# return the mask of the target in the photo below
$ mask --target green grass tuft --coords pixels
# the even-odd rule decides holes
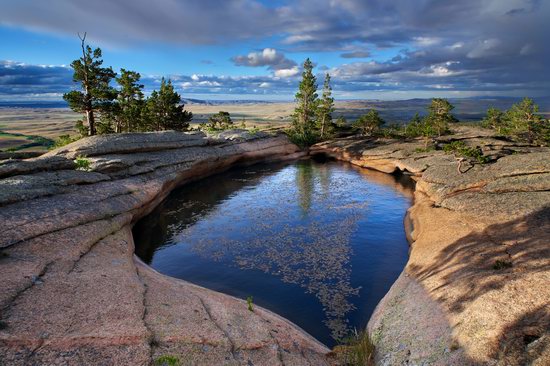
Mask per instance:
[[[172,355],[163,355],[155,359],[154,364],[157,366],[180,366],[181,364],[179,357]]]
[[[374,357],[375,347],[367,332],[364,331],[359,333],[356,332],[351,336],[343,340],[342,344],[336,347],[339,361],[344,365],[355,366],[374,366]]]
[[[252,312],[254,311],[253,308],[253,298],[252,296],[248,296],[246,300],[247,302],[248,310]]]
[[[76,169],[79,170],[87,171],[91,170],[91,164],[90,160],[84,157],[80,156],[78,156],[74,161],[74,162],[76,165]]]

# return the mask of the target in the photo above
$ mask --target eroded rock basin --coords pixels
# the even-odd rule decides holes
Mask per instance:
[[[144,261],[162,273],[244,299],[252,295],[254,303],[273,311],[297,324],[328,346],[333,346],[355,329],[364,329],[375,307],[402,271],[408,257],[408,247],[403,222],[406,211],[411,204],[414,185],[410,179],[372,171],[333,161],[300,160],[290,164],[266,164],[234,169],[176,189],[148,216],[133,227],[136,252]]]

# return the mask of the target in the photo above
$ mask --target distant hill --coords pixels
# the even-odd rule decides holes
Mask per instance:
[[[380,115],[389,123],[401,123],[409,121],[415,113],[425,115],[431,99],[411,99],[407,100],[388,101],[378,100],[360,100],[340,101],[336,103],[336,109],[335,116],[342,115],[349,120],[355,119],[365,112],[365,110],[373,108],[379,111]],[[453,113],[460,121],[474,121],[482,119],[488,108],[493,107],[505,110],[509,108],[515,103],[519,102],[523,98],[501,97],[478,97],[474,98],[450,98],[449,100],[455,107]],[[533,100],[539,105],[541,113],[550,117],[550,97],[540,97]]]
[[[233,114],[236,112],[237,116],[249,118],[256,120],[265,119],[269,121],[286,121],[292,112],[293,102],[246,100],[207,100],[191,98],[185,98],[181,101],[193,110],[193,106],[200,108],[196,116],[197,121],[201,120],[200,113],[206,113],[203,119],[207,120],[209,113],[214,113],[218,110],[217,106],[223,107]],[[409,121],[416,112],[424,116],[431,99],[416,99],[390,101],[384,100],[336,100],[335,117],[342,115],[350,121],[354,120],[371,108],[377,109],[382,117],[389,123],[403,123]],[[522,98],[504,97],[474,97],[470,98],[452,98],[448,100],[456,107],[453,112],[460,121],[470,121],[481,120],[489,107],[495,107],[505,111],[513,104],[518,102]],[[0,101],[0,108],[35,108],[39,109],[68,108],[67,102],[61,101]],[[550,118],[550,96],[534,98],[535,102],[539,105],[541,113]],[[278,109],[276,116],[272,116],[272,108]],[[239,113],[241,107],[245,107],[244,113]],[[249,113],[251,108],[254,113]]]
[[[183,98],[182,101],[185,104],[211,105],[231,105],[254,104],[268,104],[279,103],[274,101],[269,101],[247,100],[205,100],[189,98]]]
[[[62,100],[57,101],[0,101],[0,108],[68,108],[68,104]]]

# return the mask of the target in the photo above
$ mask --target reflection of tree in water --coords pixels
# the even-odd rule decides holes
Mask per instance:
[[[311,207],[312,196],[314,188],[314,179],[313,172],[314,168],[312,164],[296,164],[296,186],[298,190],[298,197],[301,209],[304,216],[308,214]]]
[[[349,299],[358,294],[359,289],[351,287],[351,274],[350,259],[352,252],[350,245],[350,236],[355,232],[358,219],[364,215],[365,209],[364,204],[349,200],[351,196],[346,190],[350,176],[330,177],[329,167],[322,165],[313,166],[310,162],[295,164],[295,174],[288,174],[275,181],[268,180],[243,194],[226,206],[222,205],[205,220],[176,233],[172,240],[189,243],[193,251],[206,258],[227,262],[245,269],[255,269],[279,277],[285,282],[299,285],[319,299],[326,317],[325,322],[335,339],[340,339],[349,333],[346,314],[355,308]]]

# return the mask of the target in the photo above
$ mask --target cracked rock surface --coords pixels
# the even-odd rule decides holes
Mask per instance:
[[[488,163],[480,164],[437,150],[425,152],[422,140],[401,141],[386,139],[369,139],[353,137],[333,140],[312,146],[311,153],[323,153],[354,164],[390,173],[401,171],[411,174],[416,181],[415,203],[407,213],[413,225],[410,259],[402,274],[378,306],[369,322],[369,332],[376,346],[376,361],[383,365],[550,365],[550,148],[531,146],[495,137],[490,131],[469,127],[457,127],[453,134],[436,139],[437,147],[452,141],[463,141],[467,146],[480,148],[489,159]]]
[[[244,301],[160,274],[144,264],[135,256],[131,227],[134,222],[148,213],[178,185],[224,170],[236,164],[297,158],[304,155],[283,136],[252,135],[241,132],[238,139],[210,138],[198,133],[161,132],[157,133],[98,136],[81,140],[34,159],[0,162],[0,326],[0,365],[150,365],[161,356],[174,355],[184,364],[217,365],[323,365],[331,363],[328,349],[292,323],[260,307],[251,312]],[[85,157],[90,163],[90,171],[75,170],[75,157]]]

